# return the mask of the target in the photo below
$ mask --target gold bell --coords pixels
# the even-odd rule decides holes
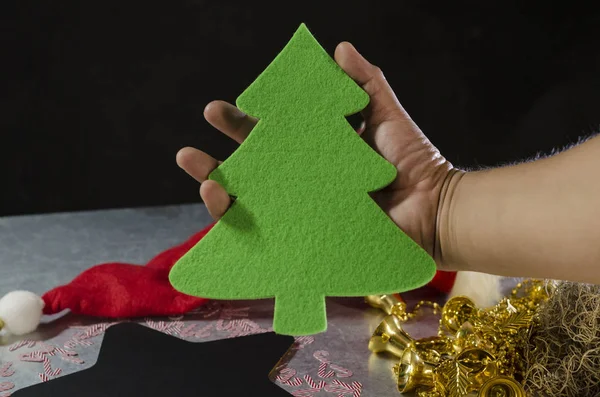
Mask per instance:
[[[414,345],[415,340],[408,335],[401,327],[401,320],[397,317],[393,315],[387,315],[376,329],[369,341],[368,349],[375,353],[388,352],[398,357],[402,357],[406,348],[411,347]]]
[[[463,323],[457,332],[453,341],[452,344],[454,352],[458,354],[467,347],[477,342],[477,337],[474,330],[473,326],[468,322]]]
[[[433,387],[435,383],[434,372],[435,364],[423,360],[416,351],[412,347],[408,347],[404,351],[401,357],[400,363],[398,364],[397,381],[397,386],[400,393],[404,393],[412,391],[419,387]]]
[[[479,332],[475,329],[471,323],[467,321],[468,322],[464,322],[457,332],[452,342],[452,346],[454,353],[458,354],[467,349],[473,348],[477,348],[485,350],[493,350],[493,345],[484,339]]]
[[[474,348],[463,350],[456,358],[456,360],[469,369],[469,380],[472,388],[476,390],[489,380],[496,377],[498,370],[497,364],[493,355],[482,349]],[[497,397],[492,394],[491,396]]]
[[[389,294],[385,295],[370,295],[365,298],[366,303],[375,308],[377,308],[383,311],[388,315],[395,315],[401,318],[405,317],[407,308],[406,304],[399,294]]]
[[[428,337],[415,340],[415,348],[419,353],[424,360],[433,363],[438,364],[442,358],[442,357],[453,353],[453,349],[452,345],[448,339],[440,337]]]
[[[505,376],[496,376],[482,385],[476,397],[526,397],[526,394],[522,385],[512,378]]]
[[[466,322],[471,320],[476,314],[477,309],[475,303],[470,299],[464,296],[456,296],[447,301],[447,302],[443,307],[441,318],[442,325],[452,332],[454,333],[458,332],[462,325]]]

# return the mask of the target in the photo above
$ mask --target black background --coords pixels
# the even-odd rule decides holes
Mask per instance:
[[[235,149],[236,145],[204,122],[202,108],[212,99],[234,100],[283,47],[302,21],[331,54],[339,41],[350,40],[371,61],[382,68],[402,103],[428,136],[455,165],[466,167],[491,166],[522,159],[566,145],[598,130],[600,116],[600,5],[584,6],[582,2],[516,1],[447,1],[438,0],[261,2],[257,1],[107,1],[97,2],[64,0],[59,2],[4,0],[0,14],[1,37],[0,144],[0,215],[199,202],[198,185],[175,165],[176,150],[190,144],[223,159]]]

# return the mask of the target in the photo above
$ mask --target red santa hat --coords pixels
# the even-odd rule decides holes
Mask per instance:
[[[143,266],[123,263],[107,263],[97,265],[83,272],[69,283],[50,290],[40,297],[28,291],[13,291],[4,296],[0,301],[0,330],[17,335],[22,335],[34,331],[38,326],[42,316],[59,313],[67,309],[76,314],[104,318],[129,318],[155,316],[171,316],[184,314],[200,306],[208,300],[202,298],[194,297],[180,293],[171,286],[168,276],[173,265],[208,233],[215,224],[211,224],[182,243],[159,254]],[[489,306],[499,299],[498,277],[468,272],[450,272],[438,271],[428,286],[451,295],[466,295],[482,306]]]

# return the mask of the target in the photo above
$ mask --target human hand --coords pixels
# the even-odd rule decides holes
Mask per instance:
[[[453,172],[453,167],[430,142],[402,107],[380,69],[363,58],[350,43],[343,42],[336,49],[334,58],[342,69],[360,85],[370,95],[370,103],[362,112],[364,123],[358,132],[370,146],[398,169],[398,175],[394,182],[382,190],[372,193],[372,197],[398,226],[442,265],[436,249],[436,226],[440,197],[444,181]],[[208,179],[208,175],[221,163],[209,155],[195,148],[187,147],[177,152],[177,164],[201,184],[200,194],[209,212],[214,219],[219,219],[231,205],[231,198],[222,186]],[[243,113],[233,105],[222,101],[213,101],[204,109],[204,116],[208,122],[223,133],[241,144],[256,124],[256,119]]]

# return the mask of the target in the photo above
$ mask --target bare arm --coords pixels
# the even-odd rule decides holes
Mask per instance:
[[[552,157],[508,167],[466,173],[455,173],[449,178],[443,191],[438,218],[439,254],[444,265],[454,269],[492,273],[501,275],[561,279],[600,284],[600,135],[580,145]]]

